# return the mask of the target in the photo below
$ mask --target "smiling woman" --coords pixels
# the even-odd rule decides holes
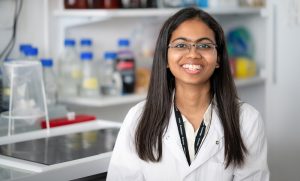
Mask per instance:
[[[265,181],[269,180],[269,172],[267,162],[267,145],[263,122],[259,113],[251,106],[239,100],[230,70],[224,35],[222,28],[210,15],[203,11],[195,8],[187,8],[181,10],[169,18],[164,24],[158,37],[153,62],[151,77],[147,99],[133,107],[128,113],[121,128],[112,156],[108,172],[107,180],[170,180],[174,181],[195,180],[215,181],[248,180]]]
[[[206,86],[210,86],[209,79],[218,65],[217,56],[217,51],[215,51],[215,40],[213,31],[204,23],[198,19],[192,19],[184,22],[178,26],[176,30],[172,33],[168,53],[168,66],[175,78],[176,86],[181,87],[177,84],[183,83],[185,78],[187,82],[194,81],[195,85],[204,87]],[[176,90],[177,93],[180,90]]]

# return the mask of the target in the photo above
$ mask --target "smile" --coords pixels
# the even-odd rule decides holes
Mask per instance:
[[[188,64],[184,64],[182,67],[185,69],[187,69],[193,71],[199,70],[202,69],[201,65]]]

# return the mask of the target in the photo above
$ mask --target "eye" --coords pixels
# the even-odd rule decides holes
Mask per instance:
[[[212,44],[200,43],[198,44],[196,44],[196,48],[201,49],[209,49],[213,48],[213,45]]]
[[[177,45],[176,43],[174,47],[176,48],[183,49],[188,48],[188,45],[185,43],[177,43]]]

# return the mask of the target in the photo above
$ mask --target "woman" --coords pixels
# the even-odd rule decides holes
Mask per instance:
[[[230,71],[223,30],[217,22],[208,14],[201,10],[193,8],[187,8],[181,10],[167,20],[161,30],[157,42],[154,57],[150,84],[146,101],[139,103],[130,110],[125,119],[118,136],[111,160],[107,180],[153,180],[174,181],[191,180],[218,181],[241,180],[262,181],[269,180],[269,173],[267,163],[267,146],[263,122],[259,113],[251,106],[239,101],[233,79]]]

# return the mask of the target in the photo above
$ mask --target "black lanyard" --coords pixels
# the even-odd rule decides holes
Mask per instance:
[[[185,130],[183,120],[181,114],[179,110],[174,103],[174,107],[176,120],[179,133],[182,146],[189,165],[191,164],[191,162],[189,154],[188,145]],[[205,134],[205,131],[206,127],[203,120],[199,129],[196,136],[194,147],[195,151],[195,155],[196,155],[200,147],[200,146]]]

